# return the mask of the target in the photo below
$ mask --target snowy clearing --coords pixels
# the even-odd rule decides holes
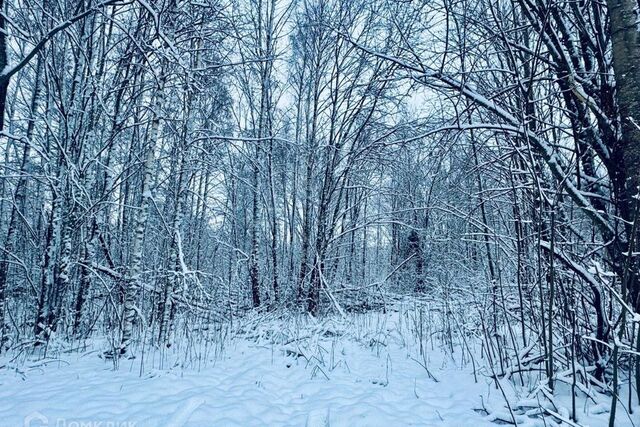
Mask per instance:
[[[101,344],[93,340],[91,349],[64,353],[38,361],[26,359],[20,364],[3,359],[0,375],[0,426],[27,426],[222,426],[232,425],[251,426],[274,425],[309,426],[391,426],[396,425],[493,426],[510,417],[501,393],[487,372],[477,371],[475,383],[472,364],[457,348],[451,356],[439,348],[438,339],[425,339],[423,345],[424,359],[420,355],[420,346],[411,325],[411,312],[401,310],[388,314],[374,313],[318,322],[306,317],[283,319],[248,319],[229,328],[227,338],[217,346],[195,347],[184,342],[163,354],[158,350],[138,354],[135,359],[122,360],[115,371],[113,362],[102,358]],[[583,426],[605,426],[608,414],[602,405],[584,401]],[[555,423],[559,418],[542,419],[522,414],[524,409],[513,409],[519,425],[573,425]],[[514,407],[516,391],[506,379],[501,384]],[[633,425],[619,416],[620,425]],[[558,408],[558,414],[566,413],[567,408]],[[529,408],[532,415],[540,408]]]

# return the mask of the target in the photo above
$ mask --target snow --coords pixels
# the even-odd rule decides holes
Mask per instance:
[[[99,357],[103,343],[92,341],[91,348],[81,351],[61,352],[54,358],[39,360],[28,358],[21,364],[4,357],[0,374],[0,426],[135,426],[259,426],[270,425],[305,426],[390,426],[394,425],[495,426],[494,420],[510,420],[510,415],[494,382],[487,373],[478,372],[476,384],[470,364],[462,365],[460,350],[448,355],[431,342],[424,341],[424,357],[420,356],[417,342],[411,341],[410,322],[397,312],[387,315],[377,313],[342,319],[317,320],[311,318],[271,319],[266,324],[258,318],[234,325],[224,342],[204,347],[182,341],[168,350],[138,351],[135,359],[123,359],[115,371],[113,362]],[[599,405],[589,419],[592,426],[605,425],[608,414]],[[541,419],[532,418],[523,413],[517,416],[520,425],[544,425]],[[506,378],[500,384],[510,396],[514,390]],[[538,409],[525,401],[521,405],[534,414]],[[566,416],[566,408],[556,409],[550,406],[548,410]]]

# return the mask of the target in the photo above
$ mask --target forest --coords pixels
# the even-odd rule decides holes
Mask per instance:
[[[174,426],[261,425],[399,425],[640,426],[640,89],[640,3],[636,0],[0,0],[0,386],[0,426],[161,425]],[[147,405],[145,380],[157,391]]]

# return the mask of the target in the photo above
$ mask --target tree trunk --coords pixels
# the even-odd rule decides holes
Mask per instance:
[[[13,250],[15,240],[18,235],[20,221],[18,217],[24,215],[24,211],[28,185],[28,170],[32,139],[35,125],[35,117],[39,103],[40,93],[40,75],[42,68],[42,59],[39,55],[36,67],[36,74],[34,80],[34,86],[31,104],[31,116],[29,117],[20,166],[20,175],[15,189],[14,198],[14,202],[11,207],[7,232],[4,243],[4,249],[0,257],[0,350],[1,352],[4,335],[4,323],[6,292],[7,288],[9,264],[9,257]],[[0,22],[5,18],[0,16]],[[0,39],[5,36],[0,33]],[[0,64],[2,54],[0,51]]]
[[[632,206],[640,184],[640,29],[640,24],[638,20],[638,11],[640,6],[637,0],[607,0],[607,6],[609,10],[611,29],[611,36],[613,51],[613,65],[616,81],[616,97],[619,109],[622,145],[620,149],[620,158],[624,162],[618,173],[624,175],[624,190],[620,197],[619,203],[622,216],[626,220],[625,227],[627,234],[627,241],[630,241]],[[629,282],[628,297],[636,312],[640,311],[640,282],[636,273]]]
[[[135,225],[131,253],[130,264],[124,288],[124,304],[122,324],[122,335],[119,350],[120,354],[125,354],[131,342],[133,329],[133,321],[136,315],[135,296],[135,291],[140,279],[144,238],[149,212],[149,207],[151,199],[151,184],[153,177],[153,167],[155,146],[159,135],[160,117],[164,102],[164,86],[166,75],[161,67],[158,86],[156,94],[150,131],[147,141],[149,145],[146,149],[146,153],[142,167],[142,180],[141,187],[142,195],[138,213],[135,217]]]

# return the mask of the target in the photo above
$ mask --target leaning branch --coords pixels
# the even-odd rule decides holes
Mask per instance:
[[[356,47],[366,53],[385,60],[390,61],[420,78],[427,84],[428,80],[435,80],[454,90],[507,122],[507,126],[501,126],[502,130],[514,131],[533,143],[538,152],[542,157],[554,176],[562,185],[570,197],[594,222],[601,230],[605,236],[615,236],[615,231],[611,224],[593,206],[573,183],[566,179],[566,174],[559,158],[553,147],[536,134],[523,125],[520,120],[509,112],[467,85],[451,77],[440,71],[431,71],[407,62],[373,50],[353,40],[346,35],[341,34]],[[489,128],[496,129],[496,124]]]

